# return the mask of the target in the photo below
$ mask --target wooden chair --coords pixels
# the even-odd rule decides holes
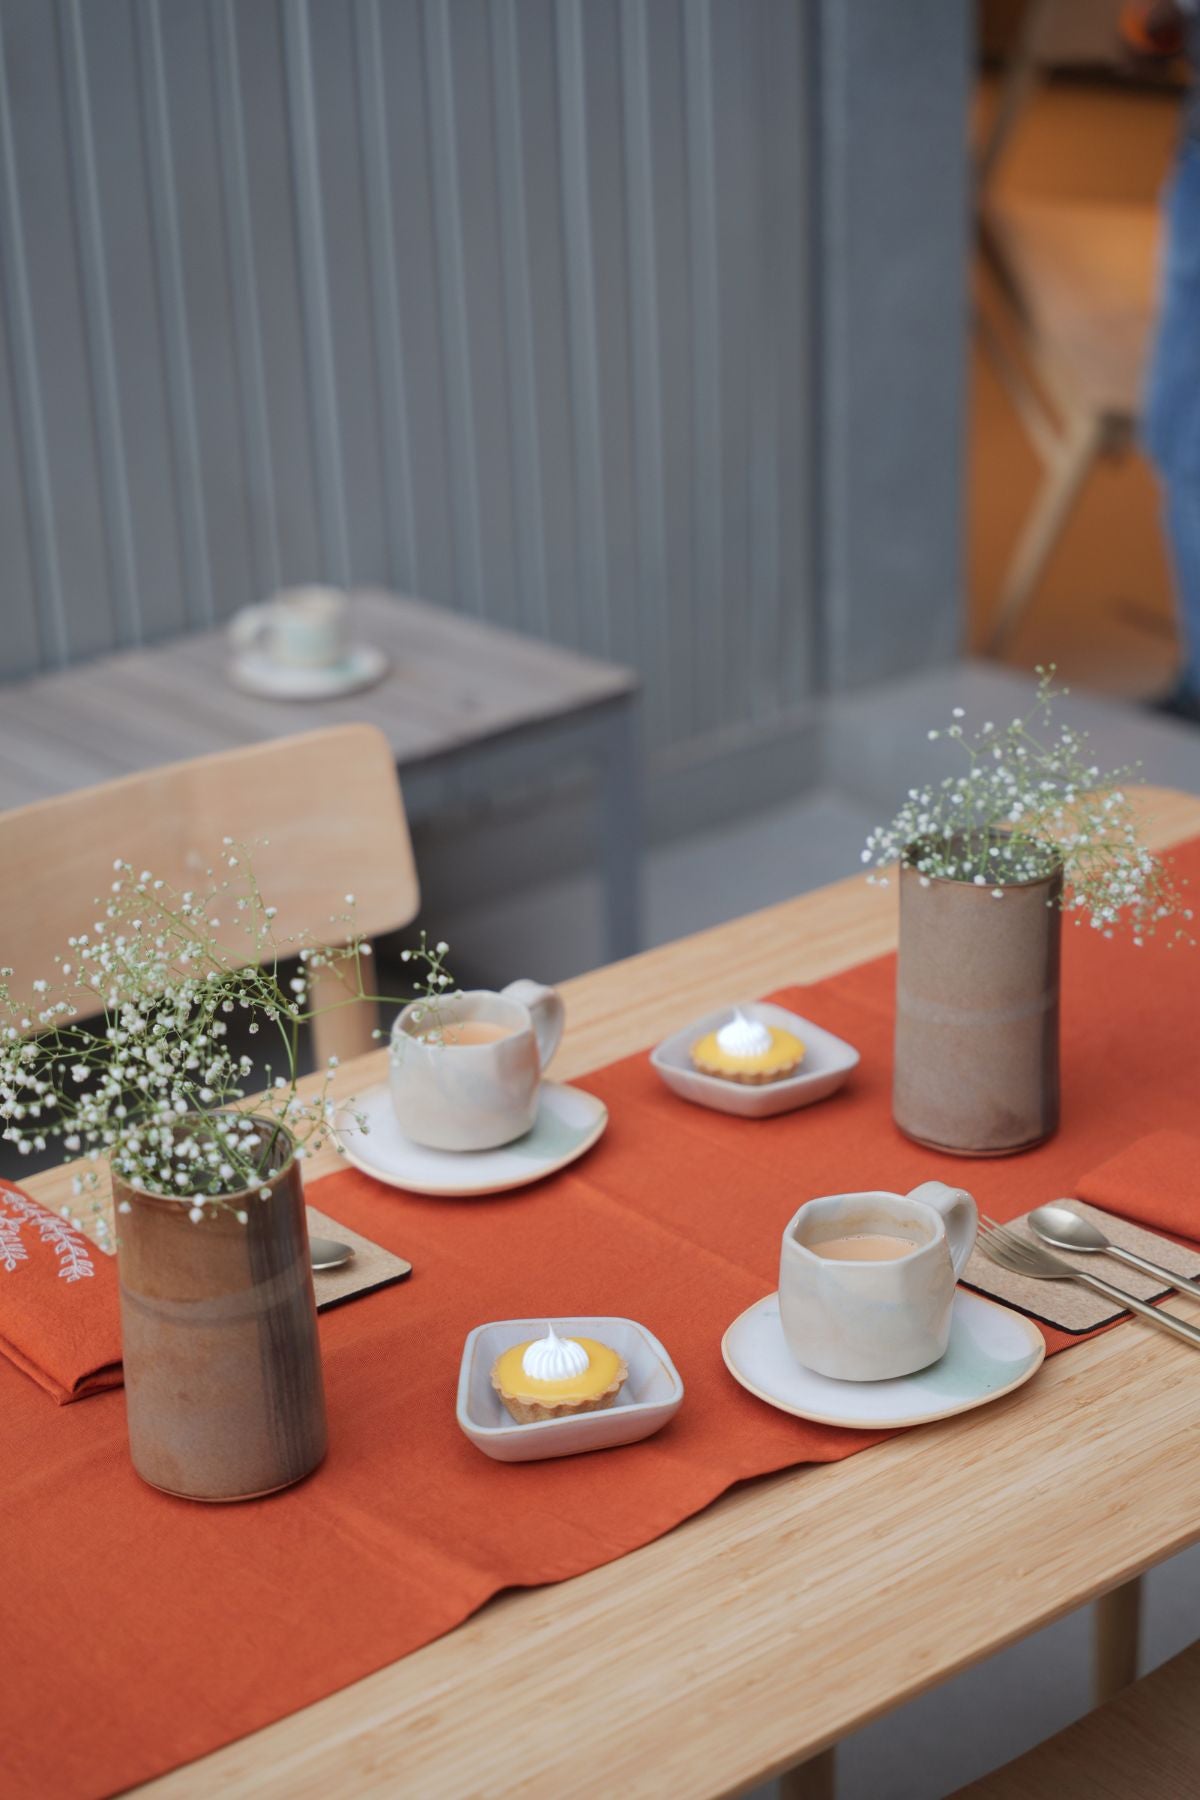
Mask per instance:
[[[980,247],[1002,303],[1007,330],[998,331],[983,308],[976,313],[983,343],[1045,469],[1044,479],[1015,546],[1003,579],[986,647],[995,654],[1005,649],[1028,606],[1097,458],[1123,454],[1134,439],[1140,413],[1144,364],[1156,313],[1159,219],[1154,207],[1053,200],[1015,200],[997,194],[997,172],[1038,82],[1044,48],[1058,0],[1026,0],[1012,55],[1004,73],[992,119],[976,157],[975,182]],[[1014,356],[1007,340],[1015,334],[1020,352]]]
[[[985,325],[985,343],[1046,471],[1005,573],[988,640],[991,651],[1004,649],[1026,609],[1097,457],[1123,454],[1134,440],[1140,412],[1145,360],[1155,318],[1159,217],[1152,207],[1098,203],[1001,200],[987,203],[982,220],[983,243],[1037,385]]]
[[[1090,1800],[1193,1800],[1200,1790],[1200,1642],[1126,1689],[1111,1701],[994,1773],[958,1791],[952,1800],[1071,1800],[1075,1796],[1088,1796]]]
[[[318,942],[345,942],[346,926],[330,919],[347,911],[345,896],[353,893],[355,926],[367,938],[409,923],[419,909],[418,881],[393,754],[382,732],[369,725],[346,725],[174,764],[0,814],[0,857],[5,895],[0,918],[0,962],[14,968],[13,992],[29,997],[33,980],[54,975],[52,956],[96,917],[94,898],[108,893],[118,857],[183,889],[200,884],[206,869],[217,865],[225,836],[252,846],[256,877],[268,903],[279,908],[275,926],[280,939],[308,931]],[[371,1047],[377,1009],[362,1002],[340,1007],[314,1023],[317,1060],[354,1055]],[[340,990],[328,975],[313,982],[313,1004],[335,999]]]

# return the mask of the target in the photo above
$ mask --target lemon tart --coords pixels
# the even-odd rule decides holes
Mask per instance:
[[[525,1424],[611,1407],[629,1375],[625,1360],[608,1346],[588,1338],[560,1338],[550,1324],[545,1337],[511,1347],[497,1358],[491,1373],[492,1384],[513,1420]]]
[[[768,1025],[735,1009],[733,1018],[723,1026],[699,1040],[691,1049],[691,1059],[695,1069],[704,1074],[744,1084],[759,1085],[783,1079],[796,1073],[805,1055],[805,1044],[789,1031]]]

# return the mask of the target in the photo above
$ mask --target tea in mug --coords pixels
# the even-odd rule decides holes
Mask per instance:
[[[805,1246],[814,1254],[828,1260],[841,1261],[872,1262],[897,1259],[911,1254],[918,1246],[905,1239],[886,1234],[863,1232]]]

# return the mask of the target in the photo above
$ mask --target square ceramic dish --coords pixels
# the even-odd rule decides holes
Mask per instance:
[[[683,1399],[683,1383],[664,1347],[652,1333],[633,1320],[611,1317],[553,1317],[559,1335],[590,1337],[607,1344],[625,1359],[630,1375],[611,1408],[523,1425],[512,1420],[491,1384],[491,1370],[498,1356],[514,1345],[546,1335],[546,1318],[500,1321],[476,1327],[466,1338],[460,1371],[457,1400],[457,1420],[464,1433],[484,1454],[502,1462],[520,1462],[581,1453],[636,1442],[655,1433],[675,1415]]]
[[[668,1087],[682,1098],[740,1118],[761,1119],[806,1106],[829,1096],[842,1086],[861,1058],[852,1046],[816,1024],[770,1002],[741,1003],[740,1010],[749,1017],[797,1035],[806,1046],[806,1054],[797,1074],[764,1084],[743,1084],[702,1073],[691,1066],[690,1051],[698,1040],[729,1021],[735,1009],[731,1004],[713,1011],[668,1037],[651,1052],[650,1061]]]

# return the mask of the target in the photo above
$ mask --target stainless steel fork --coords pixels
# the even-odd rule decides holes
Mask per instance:
[[[1041,1246],[1025,1240],[1009,1229],[984,1216],[981,1220],[978,1247],[990,1260],[1014,1273],[1036,1279],[1072,1280],[1101,1294],[1160,1328],[1200,1349],[1200,1328],[1136,1297],[1103,1279],[1073,1265]]]

